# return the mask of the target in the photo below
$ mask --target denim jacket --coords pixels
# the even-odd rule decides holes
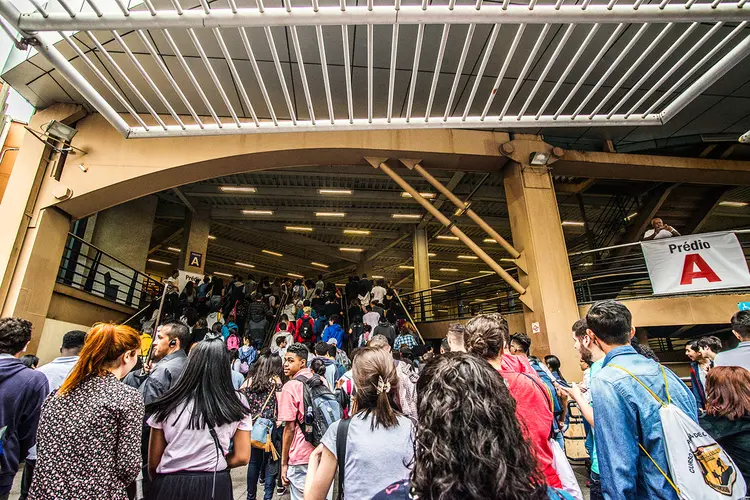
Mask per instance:
[[[608,500],[621,499],[625,500],[648,499],[678,500],[678,496],[650,459],[639,448],[640,442],[665,473],[669,471],[663,439],[663,433],[659,413],[660,405],[640,384],[624,371],[609,365],[619,365],[633,373],[657,395],[666,401],[665,381],[662,374],[661,365],[638,354],[631,346],[618,346],[606,355],[603,367],[592,380],[592,395],[595,423],[595,435],[603,495]],[[684,383],[669,369],[665,369],[671,401],[697,422],[696,400]]]

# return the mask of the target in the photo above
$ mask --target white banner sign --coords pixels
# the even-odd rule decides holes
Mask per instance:
[[[196,287],[200,284],[204,277],[204,275],[196,273],[188,272],[183,270],[179,270],[178,282],[179,292],[180,294],[183,290],[188,281],[193,281]]]
[[[733,288],[750,286],[750,275],[743,250],[734,233],[718,232],[690,236],[676,237],[640,242],[647,266],[654,294],[668,294]]]

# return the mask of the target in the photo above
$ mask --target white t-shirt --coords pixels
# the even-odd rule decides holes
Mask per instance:
[[[660,239],[672,237],[673,235],[671,232],[665,229],[660,229],[659,231],[653,239]],[[645,233],[644,237],[648,238],[652,236],[654,233],[654,229],[650,229]]]
[[[199,429],[190,429],[189,424],[192,407],[192,402],[178,408],[162,422],[156,422],[154,415],[148,419],[148,425],[153,428],[162,429],[167,444],[156,472],[160,474],[165,474],[182,471],[206,472],[221,471],[228,467],[224,455],[229,452],[230,441],[237,430],[252,431],[252,416],[248,414],[240,421],[214,428],[223,452],[219,451],[217,456],[217,448],[214,441],[207,428]]]
[[[369,499],[391,484],[410,477],[410,465],[413,455],[413,424],[408,417],[398,416],[398,426],[386,429],[382,426],[370,429],[374,413],[365,418],[363,412],[353,416],[348,430],[344,482],[344,500],[356,500]],[[337,457],[336,438],[340,420],[330,426],[320,442]]]
[[[363,323],[370,325],[373,331],[378,326],[380,319],[380,314],[374,311],[370,311],[363,315]]]
[[[374,286],[370,292],[371,296],[371,300],[377,301],[377,302],[382,304],[384,298],[386,294],[386,290],[384,287],[380,286]]]

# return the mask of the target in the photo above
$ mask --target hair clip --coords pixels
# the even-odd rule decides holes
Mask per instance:
[[[383,377],[379,375],[378,382],[376,387],[377,391],[377,394],[380,394],[384,392],[386,393],[390,392],[391,388],[391,386],[390,382],[388,382],[384,381]]]

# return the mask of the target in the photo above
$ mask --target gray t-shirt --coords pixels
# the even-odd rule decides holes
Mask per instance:
[[[372,414],[365,419],[364,412],[354,416],[348,430],[344,483],[344,500],[356,500],[369,499],[392,483],[409,478],[413,451],[413,424],[409,418],[402,416],[397,417],[399,425],[388,429],[380,426],[371,431]],[[337,454],[336,439],[339,421],[330,425],[321,443],[336,456]],[[333,481],[339,480],[337,475]]]

